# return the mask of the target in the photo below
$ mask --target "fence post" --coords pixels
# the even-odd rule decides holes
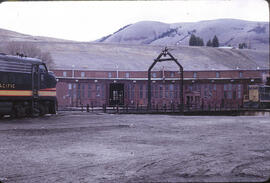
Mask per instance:
[[[103,112],[106,113],[106,104],[103,104]]]
[[[164,111],[166,112],[167,107],[165,103],[164,106]]]
[[[81,104],[81,112],[83,112],[83,104]]]
[[[86,107],[87,111],[88,113],[89,111],[89,107],[90,107],[88,103]]]
[[[91,102],[91,105],[92,113],[94,108],[93,102]]]

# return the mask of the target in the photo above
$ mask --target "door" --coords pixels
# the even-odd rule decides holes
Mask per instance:
[[[109,105],[112,106],[120,105],[124,105],[124,84],[120,83],[112,83],[111,85],[110,83],[110,88],[109,101]]]

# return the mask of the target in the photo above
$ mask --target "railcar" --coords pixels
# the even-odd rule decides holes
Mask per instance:
[[[248,88],[248,95],[244,96],[244,101],[243,101],[245,109],[246,108],[270,108],[270,86],[266,85],[249,85]]]
[[[46,64],[39,59],[8,55],[4,54],[0,54],[0,117],[6,114],[18,117],[43,115],[46,114],[55,114],[57,109],[56,88],[56,84],[57,82],[55,77],[52,73],[47,70]]]

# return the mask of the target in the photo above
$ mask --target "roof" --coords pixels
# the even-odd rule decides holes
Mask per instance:
[[[24,57],[18,56],[8,55],[1,53],[0,55],[0,59],[6,61],[10,61],[21,62],[25,62],[33,64],[39,64],[43,62],[39,59],[35,58]]]

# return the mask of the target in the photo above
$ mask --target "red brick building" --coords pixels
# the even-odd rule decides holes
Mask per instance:
[[[109,105],[113,105],[116,101],[122,105],[147,105],[147,95],[148,90],[147,85],[147,71],[104,71],[82,70],[52,70],[58,79],[57,90],[57,94],[58,102],[60,107],[87,105],[100,106],[104,104]],[[190,106],[197,107],[202,106],[214,108],[238,107],[242,106],[244,96],[248,94],[248,85],[255,84],[260,84],[264,82],[265,77],[268,73],[268,70],[241,70],[237,69],[233,70],[184,71],[184,103]],[[172,104],[176,105],[180,103],[180,98],[179,83],[180,79],[179,71],[152,71],[152,82],[151,89],[152,97],[152,105],[162,106],[166,104],[168,106]]]

